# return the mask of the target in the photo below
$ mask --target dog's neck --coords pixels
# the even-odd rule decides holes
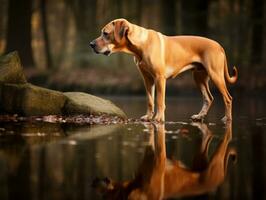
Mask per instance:
[[[128,47],[129,53],[134,55],[137,62],[138,63],[140,63],[142,60],[142,56],[143,58],[142,54],[143,54],[141,49],[138,48],[129,41],[128,42]]]
[[[131,36],[128,35],[126,38],[128,52],[127,53],[133,54],[136,58],[139,64],[142,61],[143,57],[143,52],[145,51],[144,47],[146,46],[145,44],[148,38],[149,32],[150,31],[142,27],[138,26],[134,24],[130,24],[130,28],[133,33],[131,33],[130,32]],[[133,36],[131,35],[133,34]]]

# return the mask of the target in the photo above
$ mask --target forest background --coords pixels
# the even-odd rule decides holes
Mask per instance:
[[[13,0],[0,0],[0,55],[16,50],[19,52],[29,82],[46,87],[65,91],[76,90],[100,94],[126,95],[131,94],[144,94],[142,79],[133,61],[132,56],[124,54],[115,54],[108,57],[94,54],[89,47],[89,42],[98,36],[102,27],[110,21],[116,18],[125,18],[133,23],[162,32],[167,35],[198,35],[208,37],[217,41],[225,48],[231,73],[233,65],[237,66],[239,73],[239,81],[231,87],[231,92],[243,95],[264,95],[266,83],[266,55],[265,24],[266,2],[262,0],[74,0],[25,0],[21,1]],[[167,92],[169,95],[192,94],[196,88],[191,73],[185,73],[175,79],[168,82]]]

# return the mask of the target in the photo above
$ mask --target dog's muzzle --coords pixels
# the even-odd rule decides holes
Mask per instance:
[[[96,48],[96,44],[93,40],[92,42],[90,42],[89,46],[90,44],[90,46],[96,54],[100,54],[99,53],[96,49],[95,46]]]
[[[89,46],[90,44],[90,46],[96,54],[99,54],[100,53],[105,55],[108,56],[112,53],[111,52],[107,47],[107,50],[105,51],[100,51],[102,50],[99,51],[95,42],[96,41],[91,41],[93,42],[90,42]]]
[[[97,44],[93,41],[91,42],[89,43],[91,44],[89,44],[91,48],[93,48],[94,49],[96,45]]]
[[[109,56],[111,52],[110,50],[106,50],[103,54],[107,56]]]

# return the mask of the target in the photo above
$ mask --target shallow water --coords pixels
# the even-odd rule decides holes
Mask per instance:
[[[205,123],[190,123],[189,116],[197,112],[200,107],[201,100],[196,98],[168,98],[166,114],[167,123],[163,125],[141,124],[120,124],[104,126],[79,126],[71,124],[40,123],[0,123],[0,199],[97,199],[101,197],[91,185],[98,186],[105,186],[109,179],[120,184],[130,181],[137,182],[134,189],[139,188],[145,194],[157,194],[163,187],[165,198],[178,199],[266,199],[264,191],[266,178],[265,168],[266,138],[266,108],[264,99],[248,99],[241,101],[234,100],[234,105],[232,130],[230,124],[226,126],[220,123],[223,112],[223,104],[219,101],[214,104],[208,118]],[[124,109],[130,117],[140,117],[145,110],[145,99],[140,97],[112,97],[111,99]],[[118,187],[121,195],[124,191],[122,187]],[[142,183],[136,178],[141,176]],[[170,181],[167,177],[173,177]],[[169,192],[171,187],[173,193]]]

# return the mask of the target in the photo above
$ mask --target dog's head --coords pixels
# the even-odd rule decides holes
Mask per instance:
[[[102,179],[96,178],[94,179],[91,186],[95,189],[95,191],[105,199],[115,200],[118,199],[128,199],[124,197],[128,196],[127,195],[126,192],[126,188],[128,184],[127,182],[115,182],[107,177]]]
[[[110,22],[106,25],[104,27],[101,31],[101,35],[90,43],[91,48],[93,49],[95,53],[100,53],[105,55],[109,55],[112,53],[123,50],[126,46],[126,36],[129,29],[130,24],[127,20],[123,19],[117,19]]]

